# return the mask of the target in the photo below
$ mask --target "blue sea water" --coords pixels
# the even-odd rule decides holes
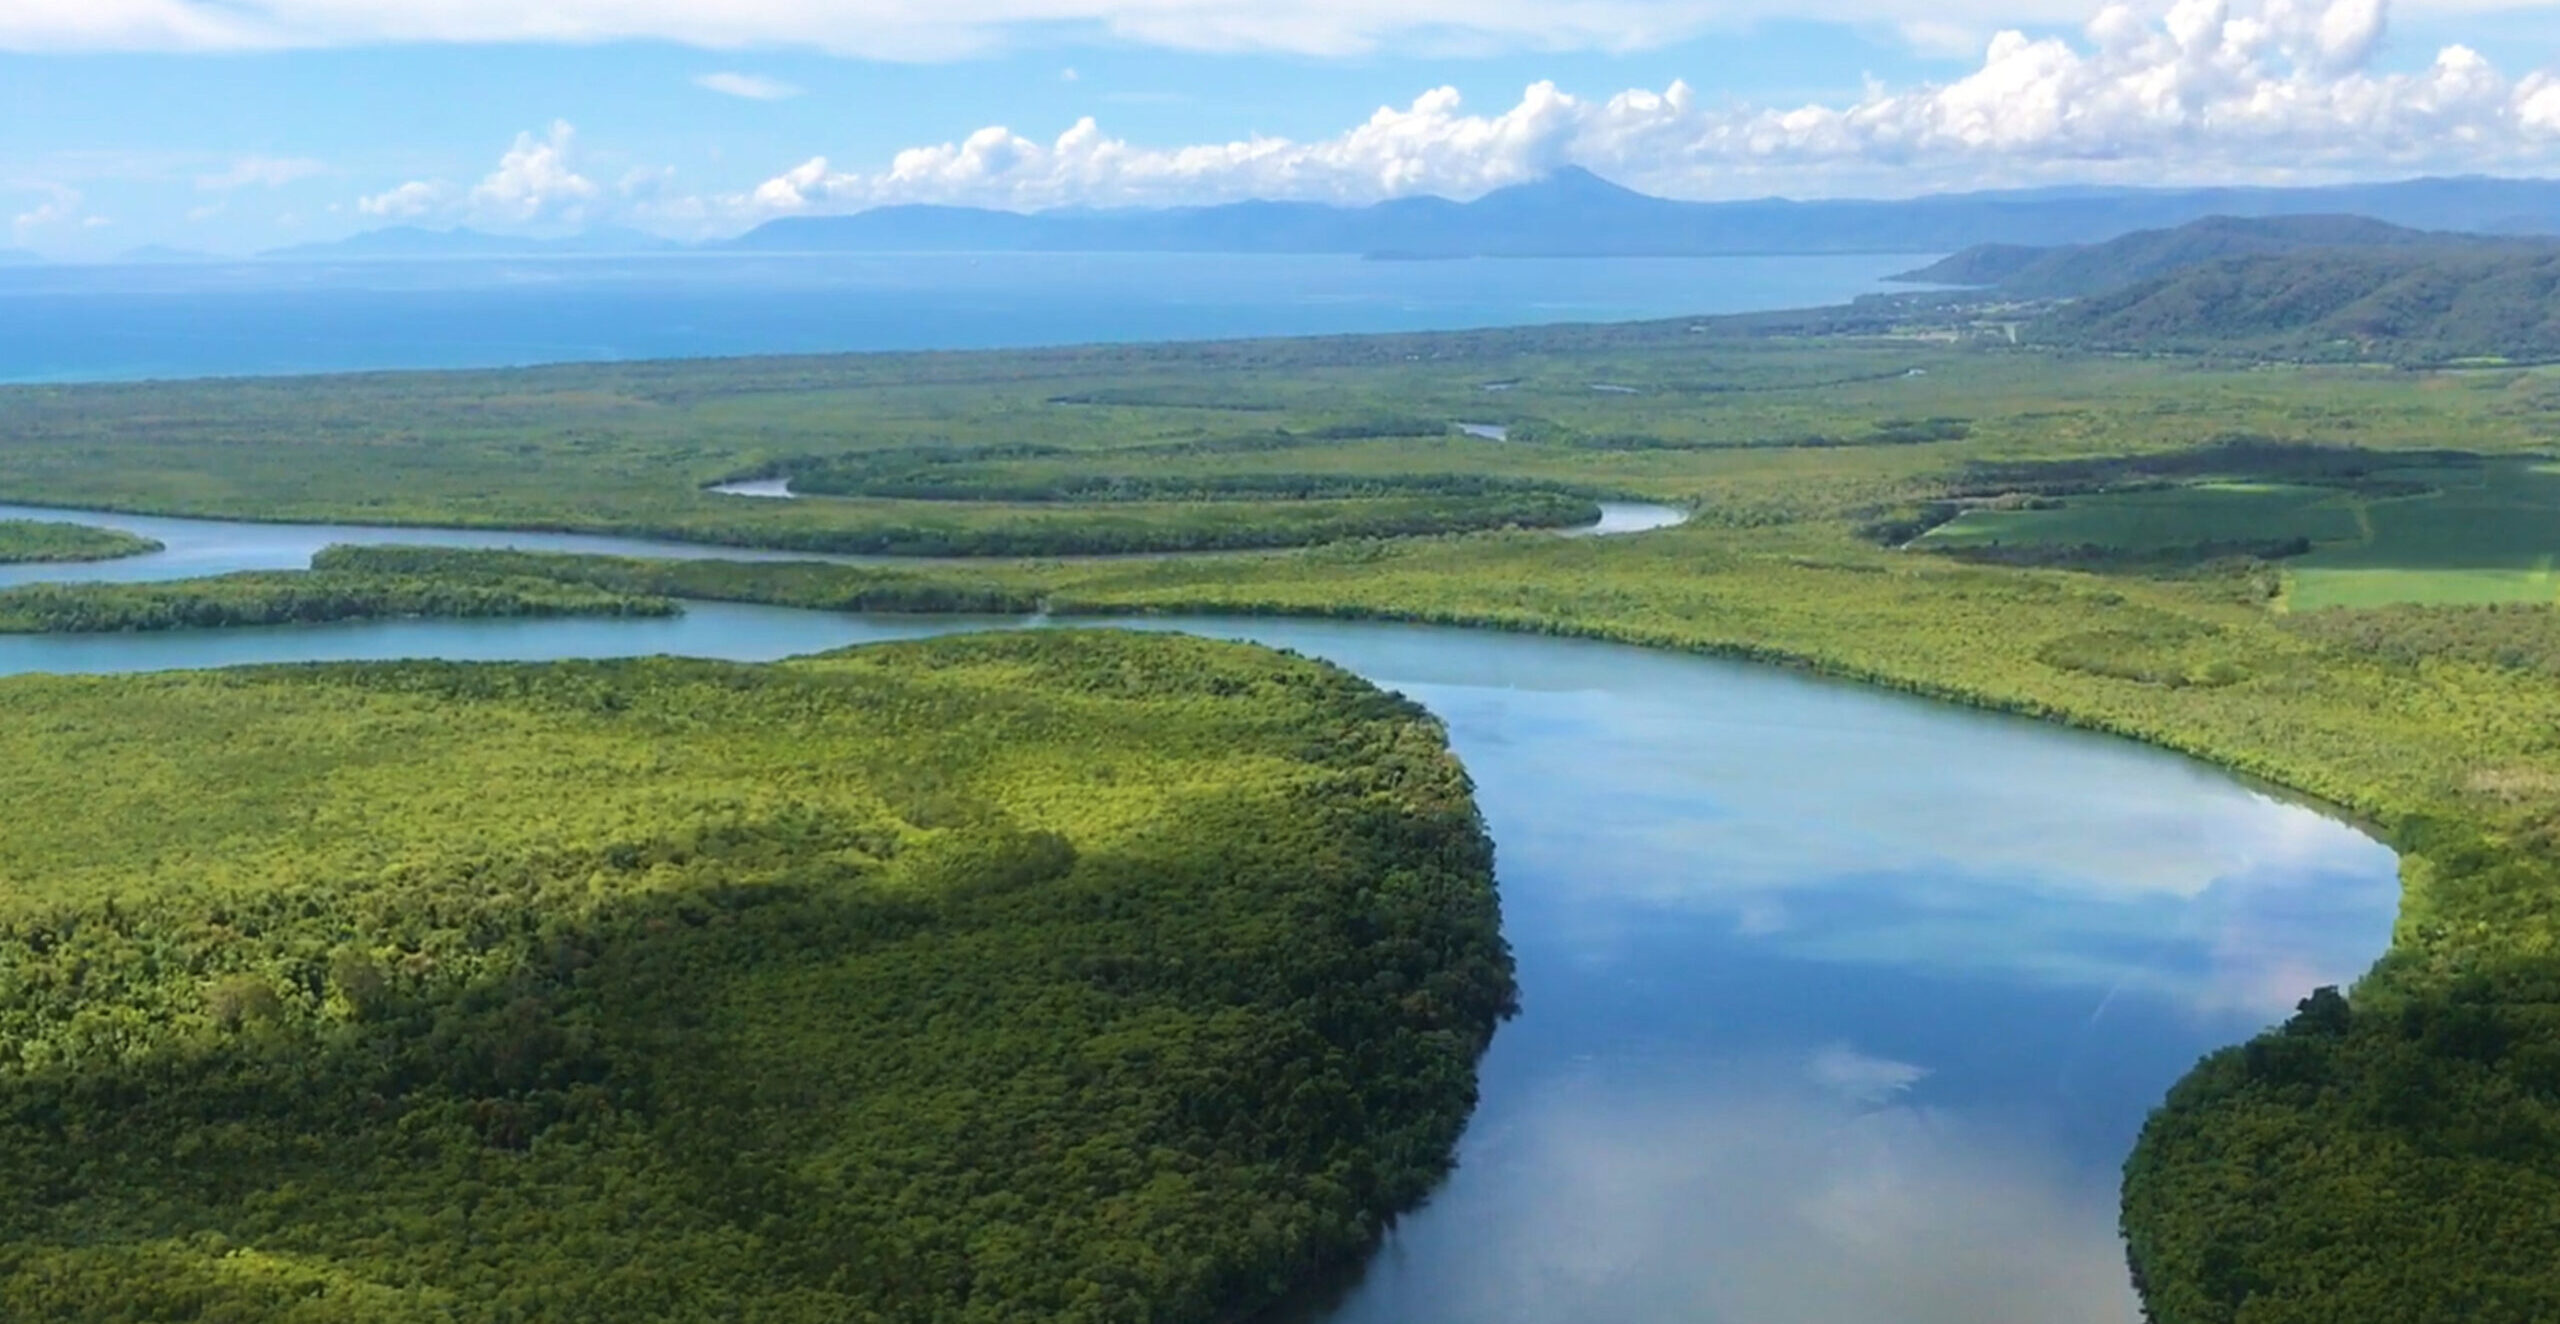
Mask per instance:
[[[789,353],[987,348],[1454,329],[1541,323],[1619,321],[1818,306],[1889,288],[1882,278],[1928,262],[1928,255],[1375,261],[1349,256],[1185,254],[897,254],[113,266],[0,269],[0,383],[68,382],[404,369],[509,367],[541,363]]]

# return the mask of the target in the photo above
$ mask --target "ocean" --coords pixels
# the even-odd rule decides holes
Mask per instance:
[[[534,365],[541,363],[794,353],[988,348],[1457,329],[1504,325],[1633,320],[1818,306],[1889,288],[1882,278],[1929,262],[1931,255],[1378,261],[1354,257],[1202,254],[918,254],[908,255],[727,256],[0,268],[0,383],[37,383]]]

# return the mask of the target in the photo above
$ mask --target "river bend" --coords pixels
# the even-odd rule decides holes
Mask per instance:
[[[1312,1293],[1287,1318],[1336,1324],[1532,1324],[1568,1320],[1719,1324],[2130,1324],[2138,1318],[2115,1229],[2117,1171],[2146,1111],[2197,1056],[2264,1028],[2314,985],[2352,979],[2385,947],[2398,894],[2392,854],[2347,826],[2192,762],[2123,742],[1758,667],[1581,641],[1387,624],[1181,618],[1120,623],[1259,641],[1331,660],[1420,700],[1446,721],[1491,825],[1525,1010],[1494,1042],[1456,1176],[1356,1275]],[[167,634],[0,637],[0,672],[104,672],[395,657],[522,659],[677,654],[757,661],[872,641],[1027,622],[854,616],[698,603],[673,620],[408,621]],[[391,541],[761,559],[774,554],[550,535],[271,526],[0,509],[0,517],[74,518],[162,537],[170,552],[123,563],[0,568],[0,581],[158,578],[300,565],[330,541]]]

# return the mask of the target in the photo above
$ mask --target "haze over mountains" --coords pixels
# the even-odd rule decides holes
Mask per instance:
[[[365,232],[343,240],[297,245],[260,254],[266,258],[280,260],[316,259],[335,260],[603,255],[676,251],[687,245],[626,228],[601,227],[568,237],[542,238],[496,234],[465,228],[439,231],[415,226],[401,226]]]
[[[1411,257],[1708,255],[1942,251],[1993,242],[2047,245],[2087,242],[2206,217],[2352,213],[2419,228],[2517,233],[2560,232],[2560,181],[2463,178],[2309,189],[2066,189],[1944,195],[1902,200],[1684,202],[1650,197],[1571,168],[1540,181],[1495,191],[1469,203],[1414,197],[1358,208],[1259,202],[1157,211],[1013,213],[934,207],[896,207],[843,216],[775,220],[723,246],[733,250],[834,252],[965,250],[1327,252]]]
[[[2560,358],[2560,181],[2474,177],[2316,188],[2057,189],[1881,200],[1686,202],[1648,197],[1575,168],[1465,202],[1423,196],[1356,208],[1272,201],[1158,210],[1019,212],[906,205],[848,215],[778,219],[732,239],[690,247],[625,228],[546,238],[400,227],[263,254],[277,262],[540,259],[666,254],[783,256],[903,253],[1137,253],[1338,254],[1401,258],[1802,255],[1953,251],[1902,280],[1977,289],[1997,300],[2062,304],[2035,315],[2038,339],[2093,348],[2252,353],[2292,358],[2377,358],[2408,362]],[[125,255],[134,265],[199,260],[199,255],[158,249]]]
[[[325,260],[602,255],[659,252],[1200,252],[1338,254],[1420,258],[1495,256],[1678,256],[1952,251],[1985,244],[2058,245],[2096,242],[2137,230],[2171,227],[2208,216],[2357,215],[2416,229],[2525,234],[2560,233],[2560,181],[2469,177],[2311,188],[2126,189],[2074,188],[1940,195],[1898,200],[1687,202],[1650,197],[1573,168],[1466,202],[1418,196],[1358,208],[1284,201],[1151,210],[1067,210],[1027,213],[950,206],[896,206],[848,215],[791,217],[766,223],[736,238],[690,248],[635,231],[603,229],[554,240],[402,227],[270,252],[268,258]]]

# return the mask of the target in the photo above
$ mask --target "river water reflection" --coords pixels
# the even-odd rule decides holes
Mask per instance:
[[[1395,625],[1261,620],[1155,620],[1122,624],[1258,640],[1332,660],[1421,700],[1448,723],[1498,844],[1507,929],[1519,955],[1525,1012],[1496,1038],[1457,1174],[1427,1207],[1403,1221],[1367,1270],[1290,1314],[1340,1324],[1510,1324],[1582,1320],[1783,1324],[2124,1324],[2137,1318],[2114,1228],[2116,1172],[2145,1112],[2197,1056],[2263,1028],[2314,985],[2353,978],[2383,949],[2397,895],[2391,854],[2350,828],[2187,761],[2133,745],[1760,668],[1577,641]],[[678,621],[415,622],[185,634],[0,638],[0,671],[104,671],[398,656],[524,659],[670,653],[752,660],[998,622],[873,618],[702,604]],[[280,533],[238,525],[240,560],[274,556]],[[190,573],[241,567],[204,548]]]

